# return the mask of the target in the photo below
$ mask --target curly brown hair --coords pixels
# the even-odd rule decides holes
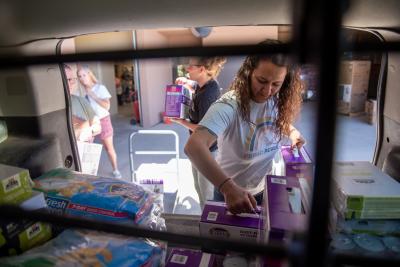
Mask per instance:
[[[251,76],[254,71],[262,60],[267,60],[278,66],[287,68],[287,73],[283,83],[278,93],[274,97],[276,106],[278,110],[277,120],[274,122],[275,134],[280,139],[284,135],[289,135],[290,131],[290,127],[300,110],[302,101],[301,92],[303,86],[300,77],[300,71],[298,67],[290,62],[289,58],[282,54],[273,54],[269,55],[255,55],[247,56],[237,74],[229,89],[234,91],[239,105],[239,112],[243,120],[253,124],[250,120],[250,100],[252,99],[251,82]],[[274,40],[266,40],[260,44],[276,44],[280,42]]]
[[[218,76],[226,61],[226,57],[218,56],[214,57],[195,57],[199,65],[204,66],[206,70],[208,76],[212,78],[216,78]]]

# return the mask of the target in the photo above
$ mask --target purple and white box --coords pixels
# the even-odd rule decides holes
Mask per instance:
[[[224,202],[206,201],[201,217],[200,224],[200,236],[229,239],[238,239],[251,242],[258,240],[260,229],[262,227],[260,217],[261,207],[258,207],[256,214],[250,214],[244,213],[235,215],[229,212]]]
[[[192,95],[189,89],[181,85],[166,85],[165,112],[164,116],[171,117],[180,118],[184,119],[188,117],[188,114],[191,103]]]
[[[165,267],[186,267],[184,266],[191,267],[217,267],[217,256],[212,254],[206,253],[201,252],[203,251],[186,249],[174,248],[171,252],[166,263]]]
[[[183,86],[179,85],[167,85],[166,89],[165,108],[165,116],[172,117],[178,117],[180,116],[181,104],[181,99],[183,88]]]
[[[264,198],[263,213],[262,219],[265,231],[264,242],[275,241],[287,241],[291,233],[296,232],[301,232],[305,230],[307,225],[307,217],[306,212],[308,209],[308,199],[303,190],[302,181],[306,183],[306,179],[300,179],[293,177],[281,176],[267,175],[266,180],[266,186]]]
[[[284,165],[284,171],[283,175],[290,177],[305,178],[309,180],[313,180],[313,175],[314,171],[312,162],[309,154],[303,146],[298,151],[298,155],[294,153],[290,146],[282,146],[281,149]]]

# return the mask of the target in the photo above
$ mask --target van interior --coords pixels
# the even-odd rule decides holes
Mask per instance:
[[[4,132],[4,140],[0,139],[0,163],[28,169],[33,180],[51,169],[60,168],[83,171],[71,119],[70,96],[64,66],[84,63],[89,65],[99,79],[112,94],[110,112],[115,124],[121,122],[121,130],[115,126],[115,143],[124,149],[117,153],[121,164],[127,169],[123,173],[127,180],[131,181],[129,134],[139,130],[154,129],[175,129],[163,116],[165,105],[165,85],[174,83],[176,78],[185,74],[184,66],[189,56],[221,53],[229,58],[218,79],[223,91],[227,90],[247,52],[251,53],[259,42],[267,38],[283,41],[276,51],[291,53],[302,67],[305,86],[303,98],[305,108],[299,118],[310,141],[307,146],[316,162],[315,188],[329,194],[330,180],[318,175],[331,175],[333,160],[361,160],[368,161],[400,183],[400,109],[398,105],[400,98],[400,58],[399,54],[400,28],[400,1],[337,1],[341,4],[328,4],[323,1],[250,1],[148,1],[124,0],[116,2],[80,1],[73,0],[63,3],[55,1],[7,1],[0,2],[0,133]],[[369,61],[369,74],[362,80],[367,83],[365,97],[357,110],[340,112],[340,102],[329,98],[345,99],[345,71],[342,61]],[[313,238],[307,237],[309,248],[315,248],[319,244],[326,244],[322,239],[323,229],[316,227]],[[98,175],[110,175],[108,160],[103,151]],[[170,196],[166,194],[164,201],[168,200],[169,213],[174,213],[178,192]],[[322,56],[335,59],[330,70],[335,74],[331,79],[321,68],[330,68],[328,62],[321,62]],[[365,127],[347,131],[340,127],[353,120]],[[326,258],[309,259],[305,248],[303,260],[324,266]],[[151,139],[150,145],[156,150],[167,142],[160,135],[159,140]],[[331,93],[320,86],[326,84],[320,80],[336,82],[330,86],[338,90]],[[180,157],[186,159],[182,145],[189,134],[182,131]],[[125,83],[124,90],[118,93],[116,78]],[[321,210],[330,205],[328,199],[320,202]],[[313,193],[313,201],[318,201],[319,193]],[[324,215],[321,222],[326,225],[328,216]],[[155,157],[149,156],[149,161],[158,162]],[[365,105],[367,100],[370,106],[366,114]],[[139,160],[134,163],[138,168],[143,162]],[[321,258],[327,254],[322,246]],[[335,7],[328,13],[329,5]],[[314,219],[310,219],[309,225],[313,225]],[[311,207],[317,209],[315,202]],[[331,38],[331,44],[325,38]]]

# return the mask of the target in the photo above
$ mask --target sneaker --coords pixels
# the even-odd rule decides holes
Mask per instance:
[[[114,178],[121,178],[122,176],[120,172],[118,171],[120,170],[114,170],[112,173]]]

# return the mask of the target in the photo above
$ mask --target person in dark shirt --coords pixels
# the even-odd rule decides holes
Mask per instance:
[[[183,85],[193,92],[192,101],[189,111],[189,120],[175,118],[171,120],[189,129],[190,134],[196,129],[197,125],[204,116],[209,108],[221,95],[221,89],[219,83],[215,80],[226,61],[226,57],[194,57],[189,59],[189,63],[186,67],[186,72],[187,70],[190,81],[187,78],[181,77],[176,80],[176,83]],[[198,194],[201,208],[203,208],[205,201],[213,198],[213,186],[192,164],[192,172],[193,172],[195,188]],[[217,142],[210,148],[210,152],[214,153],[217,149]]]

